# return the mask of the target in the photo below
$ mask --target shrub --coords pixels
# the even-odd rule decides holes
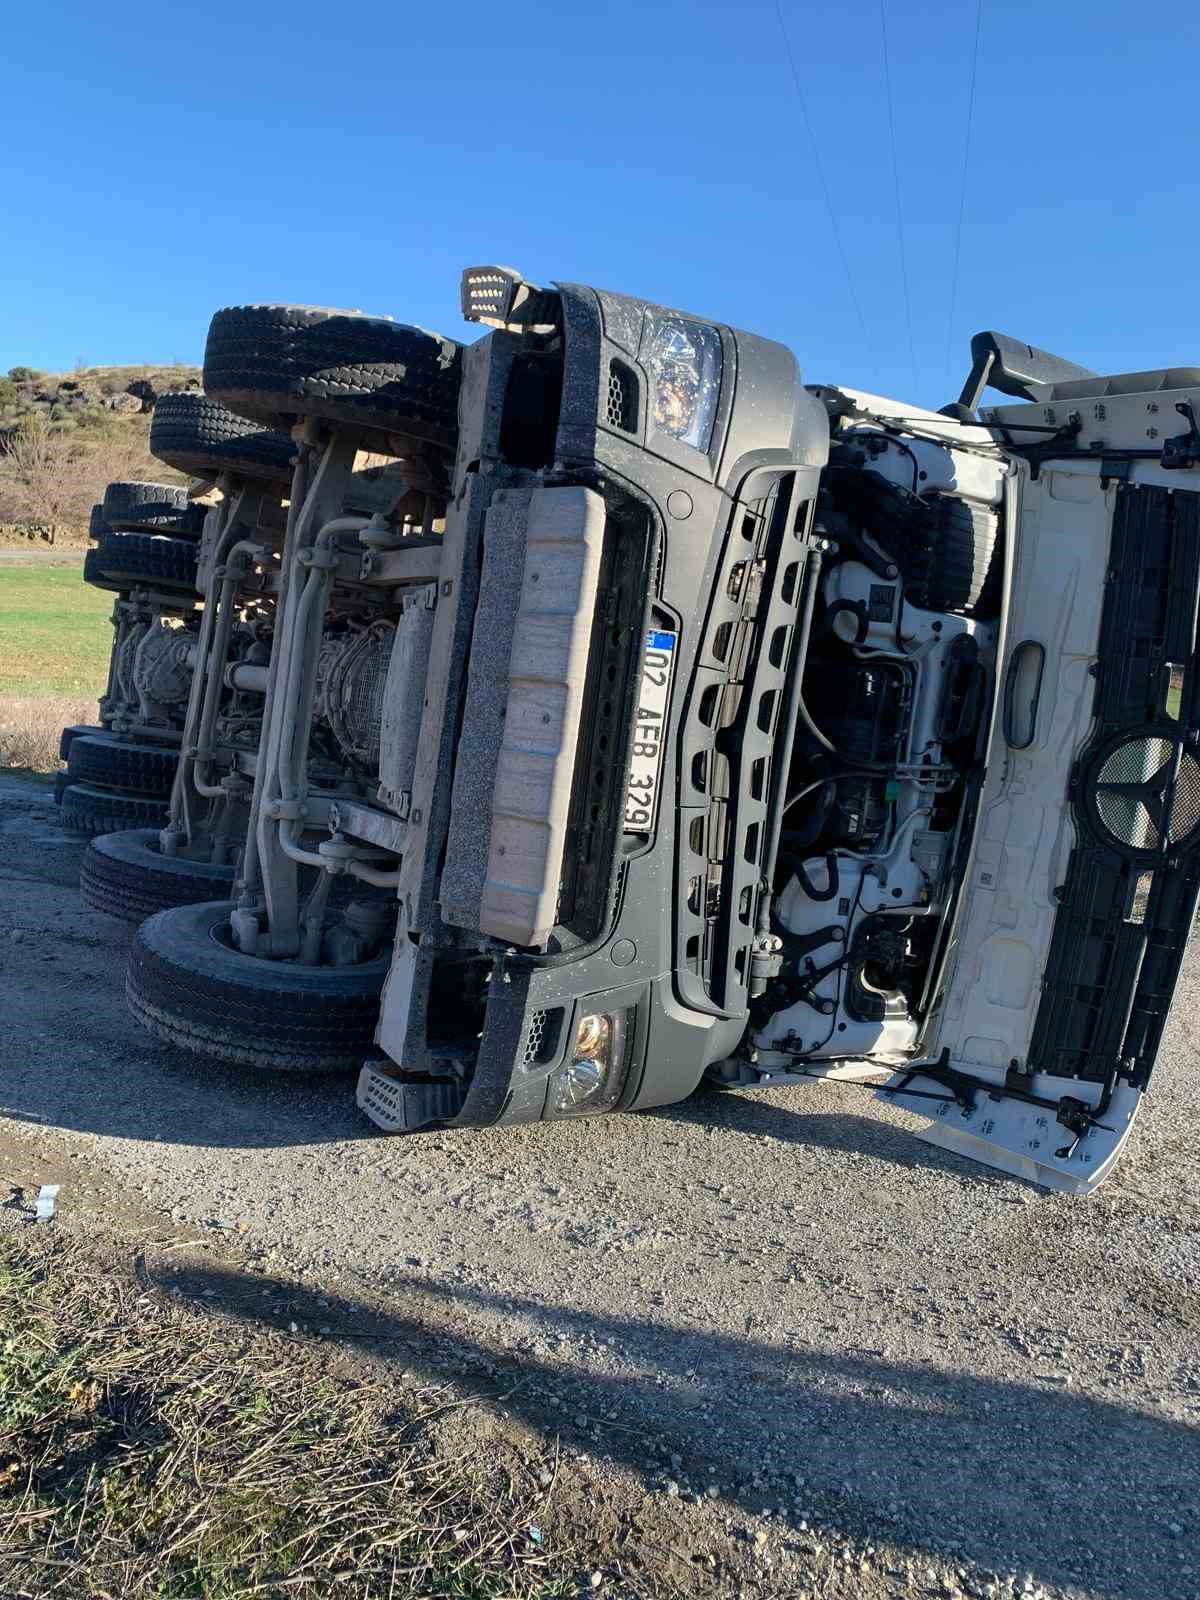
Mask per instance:
[[[116,479],[161,478],[164,472],[149,459],[145,435],[136,430],[91,431],[83,438],[75,428],[58,426],[41,411],[28,414],[6,437],[6,454],[0,457],[0,523],[46,523],[58,528],[86,528],[91,505],[101,498],[106,484]]]
[[[112,420],[112,414],[98,407],[87,407],[75,413],[75,422],[78,427],[94,431],[103,431],[108,428]]]
[[[8,377],[15,383],[28,383],[35,382],[43,376],[41,372],[30,367],[18,365],[13,367],[9,370]]]

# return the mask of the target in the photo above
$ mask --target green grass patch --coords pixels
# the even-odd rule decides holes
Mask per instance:
[[[74,566],[0,564],[0,695],[32,697],[71,696],[98,697],[106,684],[112,637],[110,618],[114,596],[82,582],[81,561]]]

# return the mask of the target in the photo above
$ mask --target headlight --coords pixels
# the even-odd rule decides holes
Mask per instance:
[[[651,377],[651,431],[668,435],[700,451],[707,451],[710,444],[720,389],[722,365],[720,337],[717,328],[669,313],[657,317],[645,363]]]
[[[624,1085],[629,1012],[621,1011],[613,1013],[589,1013],[579,1019],[570,1059],[555,1072],[551,1081],[549,1108],[552,1114],[558,1116],[605,1111],[614,1105]]]

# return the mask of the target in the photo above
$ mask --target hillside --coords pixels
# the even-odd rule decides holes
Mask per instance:
[[[180,481],[180,475],[151,458],[148,448],[149,425],[155,401],[163,392],[200,388],[200,369],[189,365],[142,365],[84,368],[65,374],[45,373],[19,365],[0,378],[0,545],[17,546],[30,542],[75,544],[86,540],[89,510],[110,480],[131,478],[165,482]]]

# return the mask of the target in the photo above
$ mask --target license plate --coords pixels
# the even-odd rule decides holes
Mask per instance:
[[[667,709],[678,635],[674,632],[652,629],[647,632],[643,654],[638,703],[632,734],[631,753],[625,805],[624,828],[626,832],[646,833],[652,831],[656,813],[667,723]]]

